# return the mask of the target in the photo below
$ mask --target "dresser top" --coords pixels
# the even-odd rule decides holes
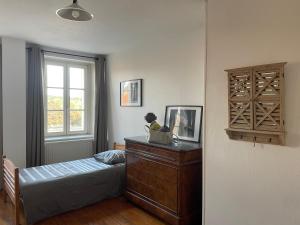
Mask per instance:
[[[168,145],[153,143],[148,142],[148,140],[146,136],[140,136],[136,137],[133,137],[125,138],[125,141],[128,141],[143,144],[147,144],[147,145],[156,147],[168,149],[176,151],[185,151],[200,150],[202,147],[200,143],[196,143],[183,141],[173,142],[172,143]]]

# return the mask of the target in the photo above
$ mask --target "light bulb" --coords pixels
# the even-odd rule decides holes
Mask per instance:
[[[77,19],[80,15],[79,11],[77,11],[73,10],[72,12],[72,16]]]

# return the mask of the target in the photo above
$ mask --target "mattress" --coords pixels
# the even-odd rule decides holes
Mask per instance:
[[[20,184],[21,200],[23,204],[25,214],[28,224],[32,224],[49,217],[86,206],[100,201],[104,199],[116,197],[122,194],[124,189],[125,173],[125,164],[108,165],[100,162],[92,158],[78,160],[65,162],[46,165],[42,166],[23,169],[20,170]]]

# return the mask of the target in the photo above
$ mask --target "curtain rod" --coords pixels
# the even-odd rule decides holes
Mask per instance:
[[[100,58],[96,57],[85,56],[73,54],[67,53],[58,52],[46,50],[42,50],[42,52],[50,53],[59,54],[71,56],[79,57],[93,59],[97,60]]]
[[[86,56],[74,54],[59,52],[47,50],[43,50],[42,48],[41,52],[51,53],[65,55],[79,57],[84,58],[86,58],[98,60],[100,59],[98,57]],[[33,47],[28,47],[26,48],[31,50],[32,48]],[[106,59],[104,56],[104,61],[106,61]]]

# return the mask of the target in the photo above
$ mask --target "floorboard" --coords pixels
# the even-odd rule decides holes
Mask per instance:
[[[123,198],[112,199],[103,201],[97,204],[90,206],[54,217],[48,219],[40,222],[35,225],[167,225],[155,217],[136,207],[127,201]],[[4,203],[3,199],[3,195],[4,194],[0,193],[0,225],[11,225],[13,221],[13,209],[10,203]],[[26,225],[26,224],[24,219],[22,215],[21,225]]]

